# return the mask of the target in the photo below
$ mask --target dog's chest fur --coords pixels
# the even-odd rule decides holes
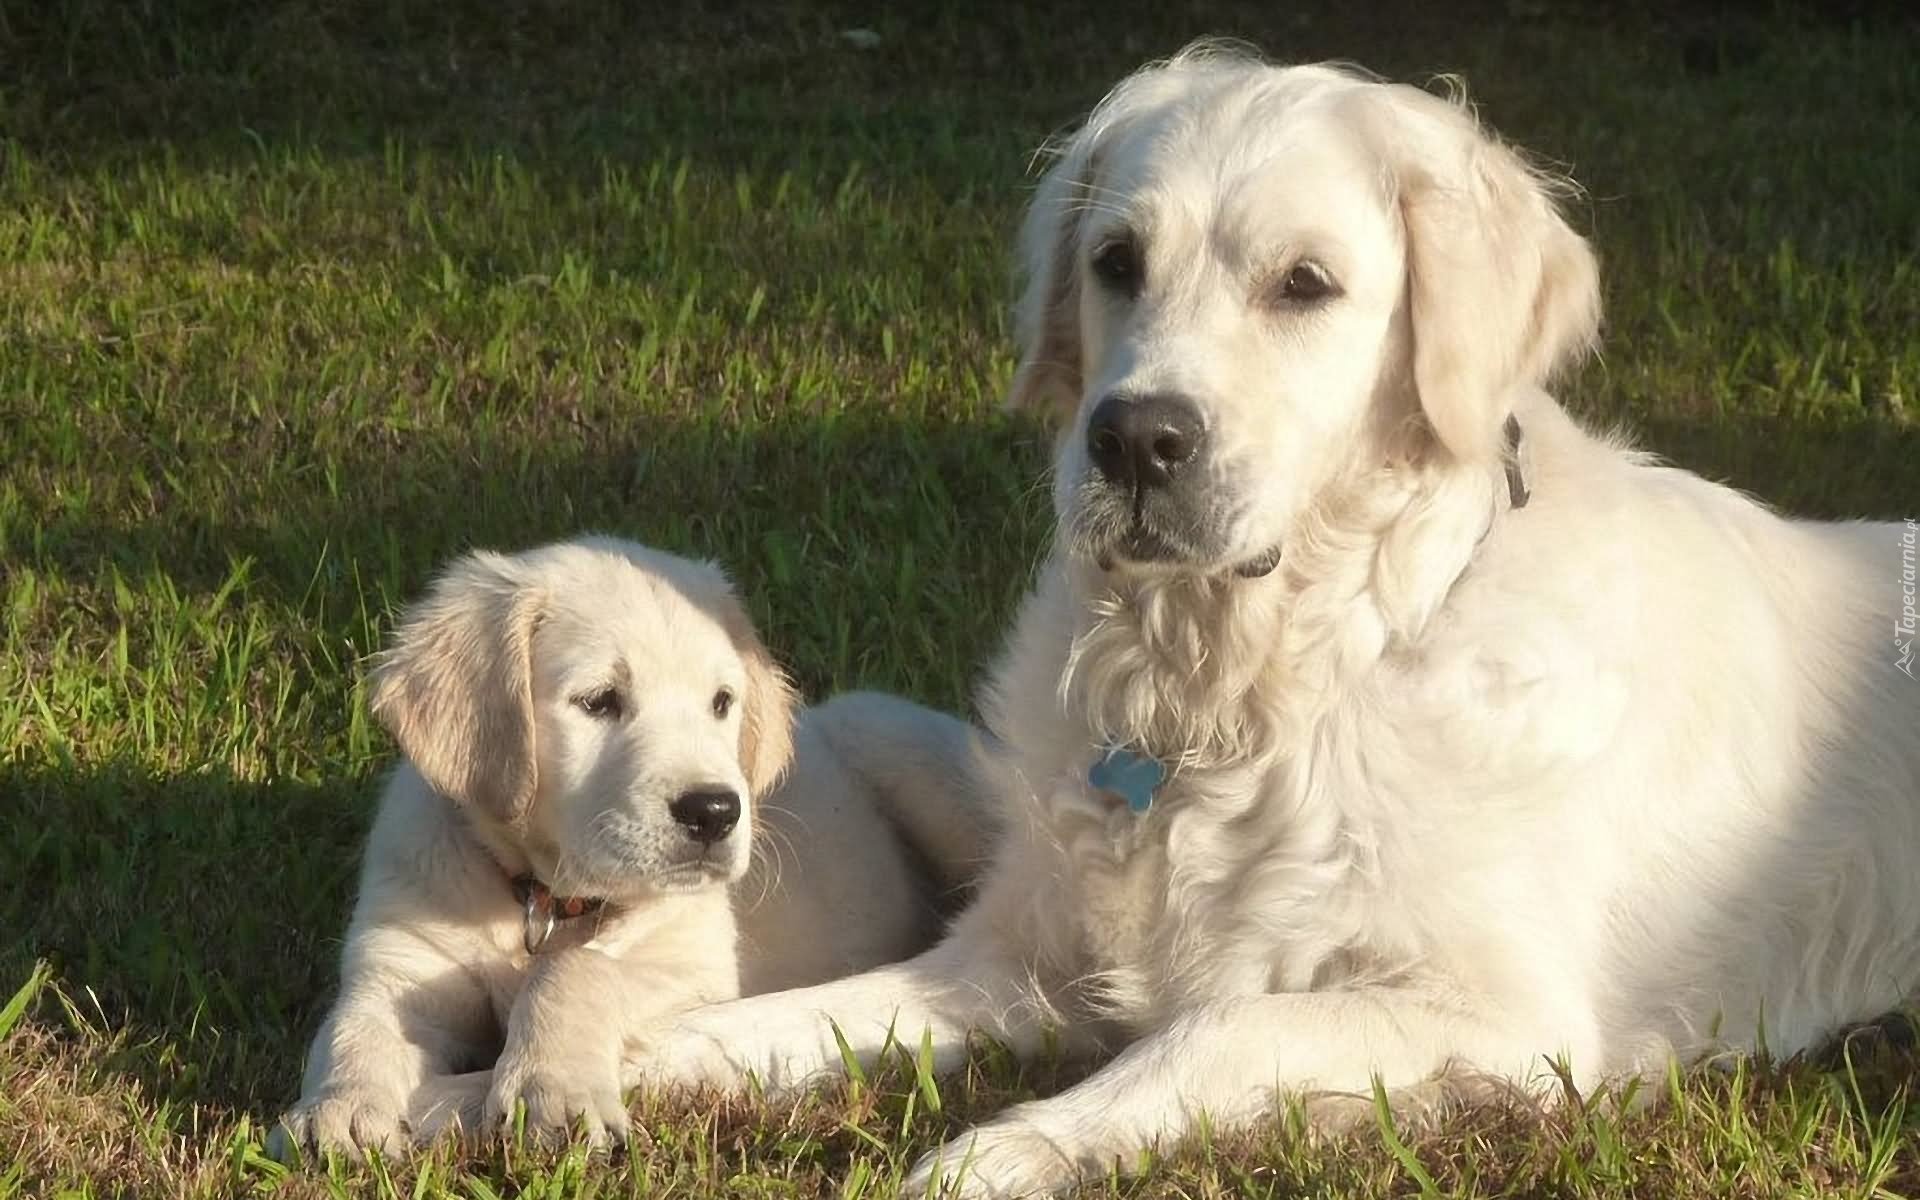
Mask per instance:
[[[1016,819],[1034,823],[1034,846],[1054,894],[1044,902],[1074,915],[1074,945],[1060,947],[1055,970],[1074,982],[1073,994],[1091,1010],[1137,1031],[1155,1027],[1197,1004],[1224,997],[1309,988],[1346,976],[1364,960],[1367,882],[1336,808],[1300,803],[1307,762],[1271,753],[1283,731],[1271,712],[1218,713],[1256,753],[1242,753],[1196,738],[1180,723],[1209,716],[1181,706],[1181,695],[1155,675],[1152,655],[1125,645],[1126,628],[1113,625],[1114,645],[1058,628],[1063,618],[1046,611],[1067,608],[1042,585],[1042,595],[1029,607],[988,702],[1034,805]],[[1144,814],[1090,784],[1087,773],[1105,745],[1153,754],[1170,772]]]
[[[1252,779],[1245,772],[1227,770],[1174,777],[1146,814],[1136,814],[1064,771],[1042,812],[1064,910],[1075,914],[1077,994],[1091,1009],[1138,1031],[1158,1027],[1195,1005],[1231,996],[1311,989],[1350,978],[1379,963],[1369,919],[1372,888],[1348,841],[1333,827],[1278,819],[1285,778]],[[1258,796],[1269,803],[1233,813],[1221,796]]]

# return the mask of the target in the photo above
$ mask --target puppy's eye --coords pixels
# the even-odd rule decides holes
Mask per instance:
[[[619,691],[612,687],[605,687],[576,696],[573,700],[574,705],[589,716],[597,719],[616,720],[622,715],[623,707]]]
[[[734,694],[730,689],[721,688],[714,695],[711,702],[711,711],[716,718],[723,719],[728,716],[734,704],[735,698]]]
[[[1318,263],[1311,260],[1301,260],[1292,267],[1282,279],[1277,290],[1278,298],[1291,304],[1310,304],[1328,300],[1339,294],[1339,287],[1329,272]]]
[[[1091,261],[1092,269],[1097,279],[1107,288],[1130,297],[1137,296],[1141,288],[1143,273],[1136,244],[1129,235],[1108,240],[1096,250]]]

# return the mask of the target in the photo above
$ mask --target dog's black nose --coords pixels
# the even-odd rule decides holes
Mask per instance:
[[[1088,452],[1096,469],[1109,481],[1128,488],[1155,488],[1167,485],[1176,473],[1199,458],[1205,442],[1204,423],[1196,406],[1183,396],[1162,394],[1127,396],[1115,394],[1103,398],[1090,416],[1087,437]]]
[[[687,792],[670,803],[669,810],[674,819],[685,828],[692,837],[703,844],[712,844],[726,837],[737,824],[741,811],[741,803],[738,794],[728,788]]]

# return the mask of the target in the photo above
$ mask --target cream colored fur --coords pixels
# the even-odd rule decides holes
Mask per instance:
[[[631,1037],[697,1003],[830,979],[924,950],[938,932],[942,909],[986,855],[987,823],[968,725],[888,696],[849,694],[794,718],[792,693],[718,568],[598,537],[508,556],[476,552],[453,564],[408,615],[372,677],[371,705],[407,754],[388,784],[369,841],[342,961],[341,991],[312,1045],[301,1099],[285,1117],[274,1147],[396,1151],[452,1127],[493,1129],[523,1104],[528,1128],[547,1135],[582,1125],[593,1142],[622,1136],[627,1126],[617,1067]],[[589,942],[529,957],[510,877],[529,870],[561,896],[606,897],[611,907]],[[674,821],[667,806],[685,791],[734,789],[745,802],[732,833],[705,846]]]
[[[798,1086],[839,1068],[831,1018],[863,1057],[930,1033],[938,1064],[953,1067],[978,1029],[1029,1055],[1055,1027],[1068,1048],[1118,1053],[1065,1093],[1014,1107],[920,1165],[909,1191],[945,1172],[968,1196],[1039,1193],[1134,1162],[1141,1148],[1271,1114],[1279,1095],[1306,1096],[1310,1119],[1330,1125],[1364,1107],[1376,1079],[1405,1110],[1510,1088],[1549,1092],[1557,1059],[1580,1088],[1759,1043],[1788,1054],[1897,1004],[1920,984],[1920,687],[1894,666],[1901,525],[1799,522],[1581,428],[1541,387],[1597,334],[1597,265],[1556,211],[1554,187],[1479,127],[1465,105],[1328,67],[1280,68],[1201,48],[1127,79],[1062,148],[1034,201],[1022,247],[1029,272],[1013,401],[1057,411],[1056,543],[985,692],[1010,831],[975,902],[943,943],[914,960],[820,987],[704,1008],[641,1047],[628,1078],[645,1083]],[[1132,564],[1109,556],[1117,518],[1086,452],[1088,411],[1106,395],[1174,392],[1206,415],[1211,520],[1184,559]],[[1144,816],[1088,786],[1089,764],[1114,744],[1157,756],[1173,774]],[[1143,266],[1136,295],[1100,282],[1092,262],[1116,237],[1133,239]],[[1276,298],[1275,281],[1306,260],[1326,268],[1338,292],[1314,304]],[[1524,429],[1530,504],[1512,507],[1501,426],[1511,413]]]

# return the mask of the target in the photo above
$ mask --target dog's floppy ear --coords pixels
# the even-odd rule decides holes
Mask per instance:
[[[1026,212],[1019,240],[1019,261],[1024,284],[1013,315],[1019,360],[1007,400],[1008,408],[1058,413],[1069,418],[1079,401],[1083,385],[1083,362],[1079,316],[1078,248],[1085,207],[1084,193],[1091,185],[1095,131],[1084,130],[1067,143],[1042,178]]]
[[[1185,71],[1208,56],[1192,49],[1165,64],[1149,65],[1121,82],[1093,110],[1078,131],[1043,148],[1040,156],[1053,158],[1027,208],[1018,242],[1022,289],[1013,314],[1019,361],[1007,401],[1009,409],[1050,411],[1070,421],[1083,392],[1085,367],[1080,320],[1081,288],[1079,258],[1086,213],[1105,202],[1099,185],[1100,163],[1108,145],[1145,115],[1179,96]]]
[[[534,794],[536,774],[529,648],[538,611],[538,595],[519,578],[511,558],[479,551],[459,559],[440,574],[425,597],[406,611],[391,646],[376,659],[370,678],[370,708],[434,790],[508,824],[522,818]]]
[[[1249,47],[1223,41],[1205,40],[1192,44],[1167,61],[1146,65],[1113,87],[1073,135],[1052,141],[1039,156],[1053,158],[1027,208],[1019,239],[1019,263],[1023,286],[1013,314],[1019,362],[1007,399],[1008,408],[1050,411],[1070,420],[1084,389],[1085,366],[1079,313],[1081,296],[1079,260],[1086,214],[1094,208],[1112,206],[1113,197],[1100,186],[1103,156],[1125,135],[1178,105],[1196,85],[1239,76],[1259,60]]]
[[[728,585],[718,605],[720,619],[744,665],[747,675],[740,738],[740,761],[752,796],[761,797],[773,788],[792,761],[794,747],[793,730],[797,700],[795,690],[761,640],[742,602]]]
[[[1518,386],[1540,384],[1593,346],[1600,326],[1600,299],[1596,259],[1588,245],[1559,215],[1548,180],[1479,128],[1463,102],[1450,102],[1408,86],[1370,88],[1369,116],[1393,178],[1405,229],[1414,380],[1423,413],[1442,447],[1460,461],[1490,462],[1500,455],[1510,393]]]

